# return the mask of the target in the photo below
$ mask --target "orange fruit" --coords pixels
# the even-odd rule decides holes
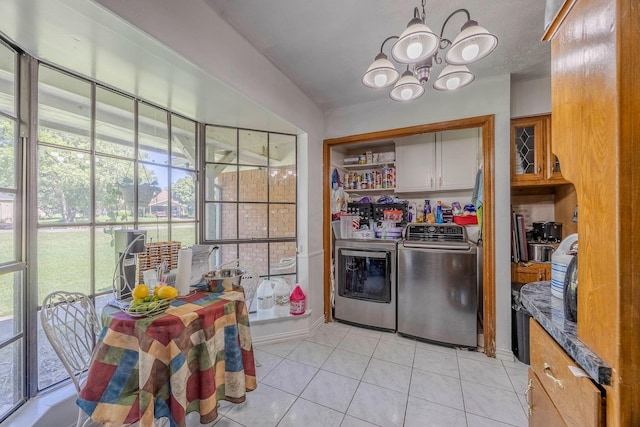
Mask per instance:
[[[160,288],[158,292],[158,296],[163,299],[172,299],[177,297],[178,293],[177,289],[171,286],[164,286]]]
[[[139,284],[133,289],[132,294],[133,297],[136,298],[144,299],[149,293],[149,289],[146,285],[142,284]]]

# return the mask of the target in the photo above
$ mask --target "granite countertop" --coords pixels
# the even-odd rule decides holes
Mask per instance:
[[[531,282],[521,288],[521,299],[522,303],[532,316],[576,362],[593,380],[600,384],[609,385],[611,381],[611,367],[578,339],[576,323],[565,319],[562,299],[555,297],[551,294],[550,281]]]

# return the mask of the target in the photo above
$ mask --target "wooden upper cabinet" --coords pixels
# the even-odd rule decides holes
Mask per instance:
[[[548,185],[554,185],[566,183],[561,174],[559,159],[553,153],[551,142],[551,115],[541,115],[514,119],[511,122],[511,186]]]

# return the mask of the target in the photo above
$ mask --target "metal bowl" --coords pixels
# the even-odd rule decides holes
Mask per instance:
[[[232,268],[228,269],[222,269],[211,271],[203,275],[203,279],[206,281],[209,292],[220,292],[232,290],[241,285],[240,284],[242,276],[246,271],[238,268]]]

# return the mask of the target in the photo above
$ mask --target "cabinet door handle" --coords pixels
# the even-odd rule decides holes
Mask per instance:
[[[430,178],[430,186],[432,189],[434,185],[433,181],[433,178]]]
[[[542,167],[540,164],[538,167],[538,173],[539,175],[542,171]]]
[[[533,389],[532,384],[532,380],[530,379],[528,383],[527,389],[524,392],[525,399],[527,404],[529,416],[533,414],[533,408],[531,405],[529,398],[529,394],[532,389]]]
[[[439,179],[439,185],[441,188],[443,184],[442,183],[442,176],[440,176]]]
[[[563,384],[559,379],[555,378],[551,372],[551,368],[549,364],[545,362],[543,365],[543,369],[546,376],[550,378],[560,389],[564,389],[564,385]]]

